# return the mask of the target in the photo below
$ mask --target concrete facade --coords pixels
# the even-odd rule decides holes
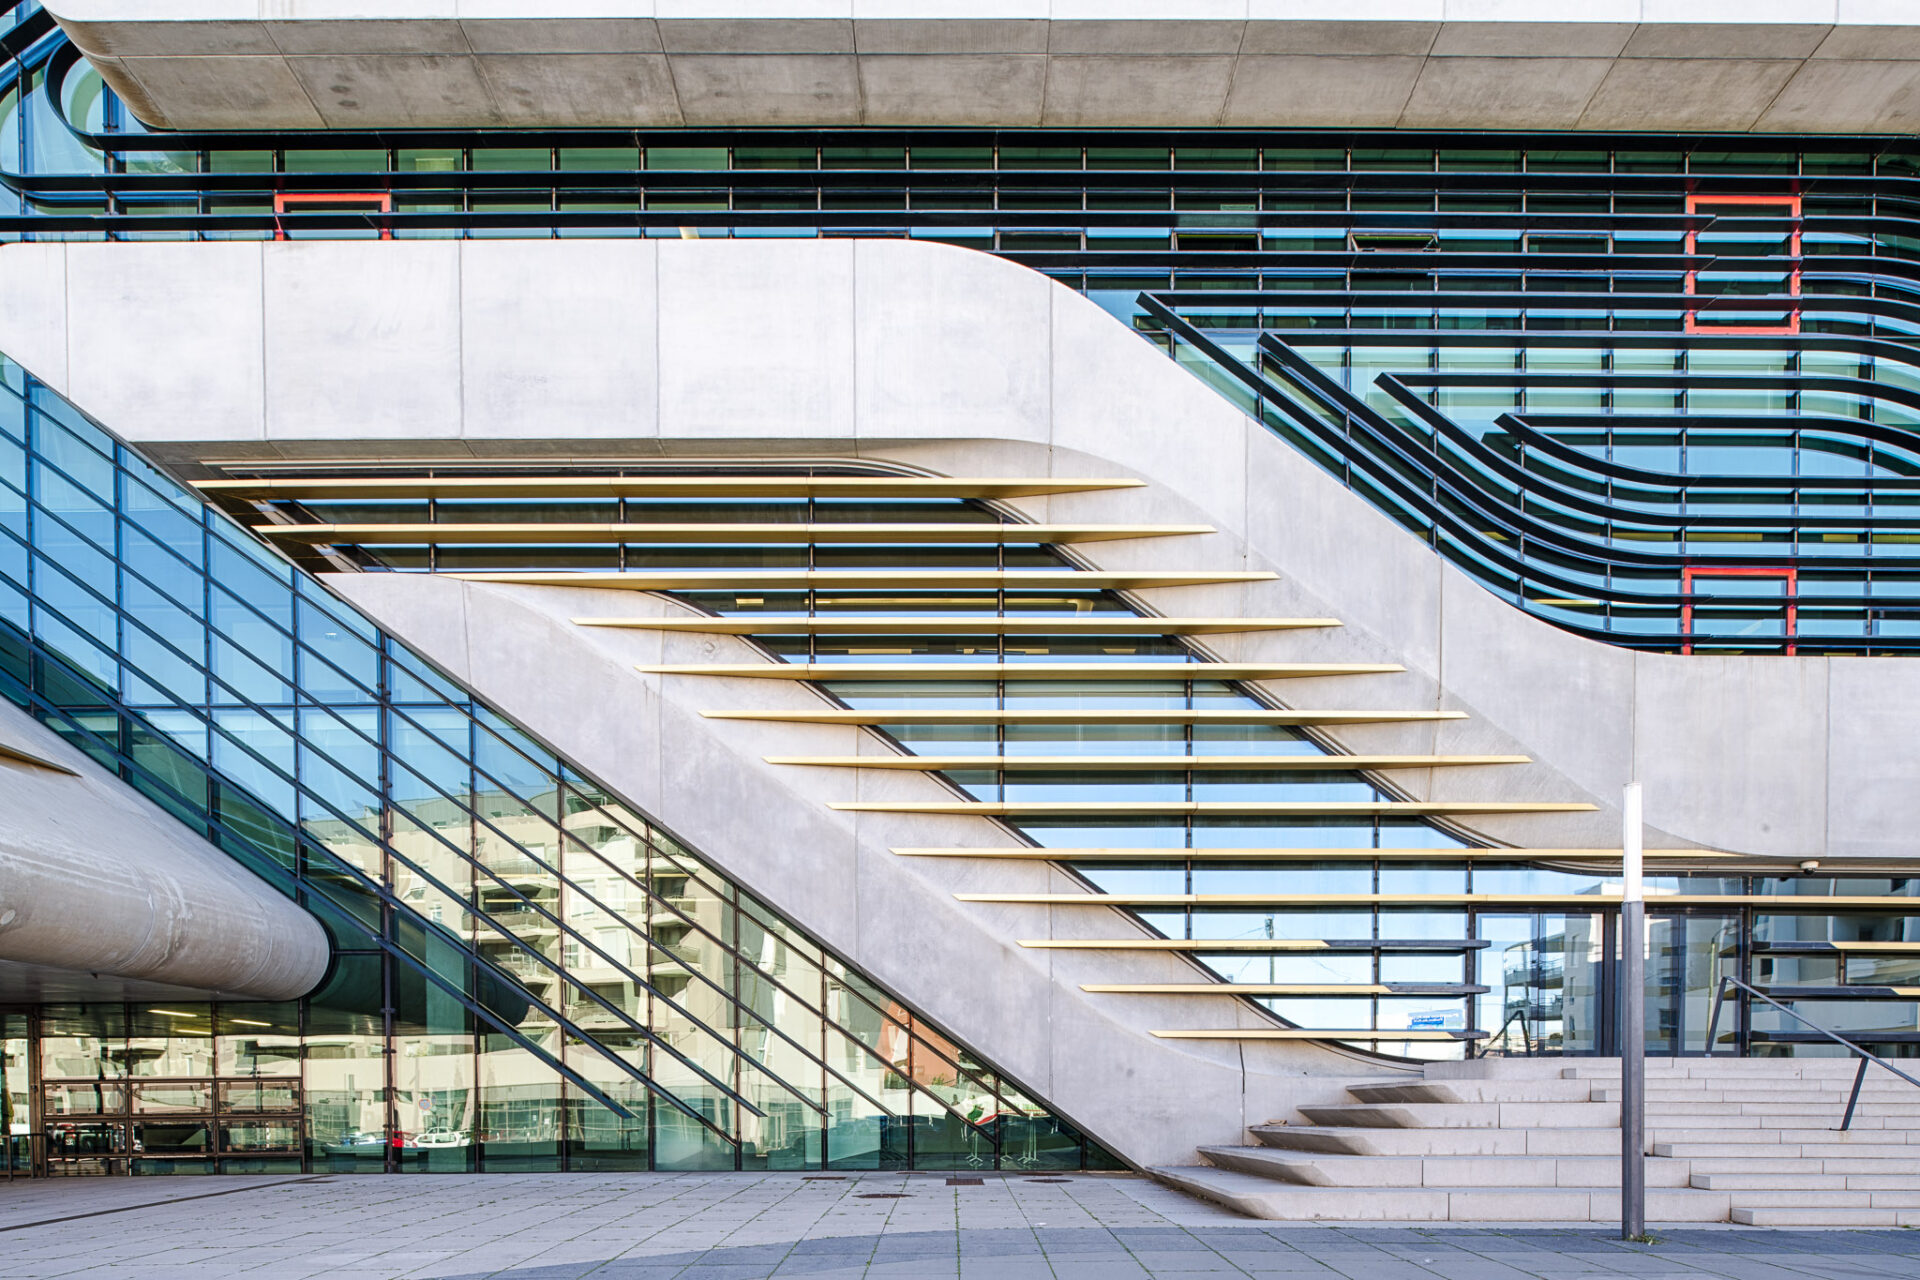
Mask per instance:
[[[1221,659],[1403,662],[1406,674],[1274,685],[1283,706],[1465,709],[1468,721],[1340,728],[1328,741],[1356,752],[1531,754],[1535,765],[1388,777],[1408,798],[1592,800],[1599,813],[1470,820],[1464,827],[1499,842],[1586,847],[1616,840],[1619,785],[1636,776],[1646,784],[1649,840],[1800,859],[1911,855],[1903,807],[1920,783],[1920,748],[1903,729],[1920,709],[1920,665],[1865,658],[1708,658],[1636,653],[1566,634],[1499,601],[1079,295],[995,257],[905,241],[16,245],[0,248],[0,347],[106,424],[176,465],[210,457],[850,456],[943,474],[1138,476],[1147,489],[1023,500],[1015,505],[1037,519],[1212,524],[1215,535],[1101,545],[1096,565],[1112,569],[1269,569],[1277,582],[1142,591],[1155,612],[1339,617],[1342,629],[1211,638]]]
[[[1920,19],[1905,0],[1567,0],[1525,4],[1495,0],[999,0],[985,5],[947,0],[577,0],[553,5],[516,0],[55,0],[50,9],[115,89],[148,124],[180,129],[481,127],[990,126],[1676,130],[1783,132],[1895,132],[1920,128]]]
[[[1467,721],[1341,728],[1326,739],[1354,752],[1531,754],[1533,765],[1410,771],[1382,779],[1411,799],[1594,801],[1597,813],[1464,820],[1467,835],[1536,846],[1593,847],[1617,842],[1619,784],[1645,780],[1650,842],[1813,859],[1913,855],[1902,808],[1920,783],[1920,750],[1907,730],[1920,706],[1920,664],[1841,658],[1713,659],[1637,654],[1565,634],[1499,601],[1082,296],[999,258],[905,241],[485,242],[13,245],[0,250],[0,346],[105,424],[183,473],[212,458],[850,458],[933,475],[1139,477],[1147,487],[1018,500],[1036,520],[1213,525],[1214,534],[1099,544],[1091,563],[1106,569],[1274,570],[1276,581],[1141,590],[1152,612],[1198,616],[1339,617],[1343,628],[1209,637],[1220,659],[1402,662],[1404,674],[1285,682],[1269,688],[1280,706],[1469,711]],[[1192,981],[1198,974],[1177,957],[1032,951],[1019,938],[1125,936],[1136,928],[1114,911],[957,903],[962,892],[1073,892],[1078,884],[1044,864],[899,858],[892,847],[1005,845],[1009,834],[987,818],[836,812],[830,802],[951,798],[934,780],[913,772],[778,768],[765,755],[853,755],[885,749],[859,729],[702,719],[701,709],[811,706],[817,696],[800,683],[643,675],[635,664],[755,661],[743,640],[571,626],[572,616],[678,611],[652,595],[366,573],[330,579],[353,602],[713,858],[717,865],[1135,1162],[1164,1162],[1391,1068],[1325,1046],[1159,1041],[1153,1028],[1268,1025],[1243,1001],[1201,997],[1100,998],[1080,983]]]
[[[286,1000],[308,993],[325,977],[331,952],[324,931],[305,911],[10,703],[0,706],[0,888],[0,1001],[85,1001],[166,997]]]

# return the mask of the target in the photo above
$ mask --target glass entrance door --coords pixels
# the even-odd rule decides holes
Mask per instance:
[[[33,1174],[32,1147],[33,1122],[30,1072],[29,1015],[26,1010],[0,1007],[0,1177],[10,1178]]]
[[[1539,913],[1477,916],[1475,936],[1490,943],[1479,954],[1479,984],[1488,990],[1477,998],[1477,1028],[1488,1033],[1479,1052],[1496,1055],[1589,1054],[1599,1053],[1606,932],[1603,913],[1586,914]]]
[[[1720,973],[1738,973],[1732,953],[1739,935],[1737,914],[1650,914],[1647,918],[1647,952],[1645,965],[1646,1051],[1648,1056],[1700,1055],[1707,1050],[1706,1036]],[[1733,1029],[1736,1014],[1731,1007],[1722,1013],[1721,1028],[1723,1034]]]

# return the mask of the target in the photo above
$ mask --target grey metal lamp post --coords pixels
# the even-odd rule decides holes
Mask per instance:
[[[1622,957],[1620,990],[1621,1114],[1622,1171],[1621,1186],[1621,1234],[1625,1241],[1645,1237],[1645,916],[1643,882],[1642,799],[1640,783],[1628,782],[1623,794],[1623,886],[1620,919]]]

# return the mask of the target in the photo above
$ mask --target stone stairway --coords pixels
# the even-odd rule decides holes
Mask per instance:
[[[1256,1217],[1277,1220],[1555,1222],[1618,1221],[1620,1062],[1485,1059],[1428,1065],[1422,1077],[1348,1086],[1351,1104],[1301,1106],[1295,1115],[1250,1129],[1258,1145],[1200,1148],[1203,1166],[1154,1169],[1160,1181]],[[1651,1222],[1729,1222],[1765,1226],[1920,1226],[1920,1090],[1871,1067],[1850,1131],[1838,1131],[1855,1069],[1851,1062],[1827,1059],[1666,1059],[1648,1062],[1647,1218]]]

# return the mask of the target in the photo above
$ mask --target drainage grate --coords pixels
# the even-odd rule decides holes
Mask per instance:
[[[802,1181],[835,1181],[846,1180],[845,1175],[813,1175],[804,1177]]]
[[[1047,1183],[1067,1183],[1073,1180],[1068,1178],[1056,1177],[1030,1177],[1024,1180],[1032,1182]]]
[[[977,1177],[947,1177],[946,1186],[984,1186],[984,1179]]]
[[[860,1193],[854,1198],[871,1199],[892,1199],[911,1198],[907,1193]]]

